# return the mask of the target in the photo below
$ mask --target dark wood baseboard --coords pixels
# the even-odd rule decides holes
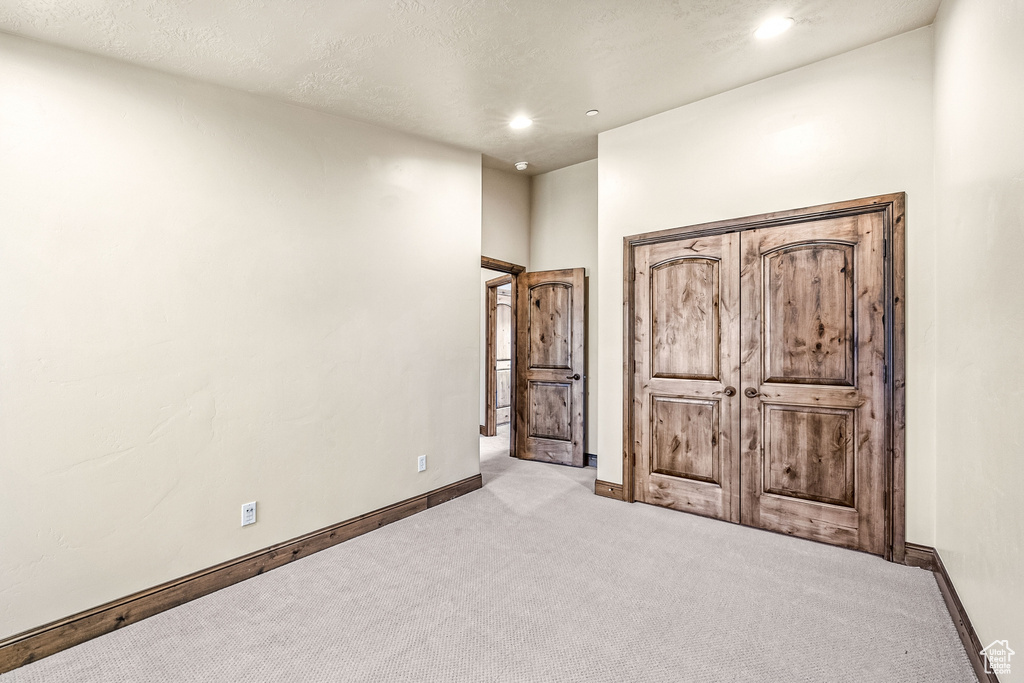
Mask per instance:
[[[484,425],[480,425],[479,429],[480,431],[480,435],[483,436],[490,436],[488,433],[487,427]]]
[[[291,562],[445,502],[482,487],[481,474],[468,478],[331,526],[214,566],[11,637],[0,642],[0,674],[4,673],[63,650]]]
[[[960,637],[967,655],[978,678],[981,683],[999,683],[996,674],[986,672],[983,658],[981,654],[983,646],[960,600],[936,549],[907,542],[904,564],[925,569],[933,572],[941,594]]]
[[[907,542],[906,544],[904,564],[928,570],[933,572],[938,570],[938,557],[934,548],[919,545]]]
[[[623,500],[622,492],[622,485],[620,484],[612,483],[600,480],[595,480],[595,494],[601,496],[618,500]]]

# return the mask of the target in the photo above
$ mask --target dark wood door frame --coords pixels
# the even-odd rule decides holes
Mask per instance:
[[[487,291],[486,296],[486,332],[485,337],[486,359],[485,392],[485,423],[482,427],[481,433],[485,436],[496,436],[496,412],[497,374],[496,370],[497,322],[497,289],[503,285],[513,283],[513,276],[507,274],[486,282]]]
[[[640,245],[772,227],[866,213],[881,212],[884,218],[885,324],[885,383],[886,461],[886,529],[885,558],[902,564],[905,556],[905,445],[905,192],[842,202],[627,236],[623,241],[624,316],[623,321],[623,500],[634,503],[634,389],[633,374],[634,362],[633,323],[635,319],[634,282],[635,274],[634,249]]]
[[[516,412],[515,384],[516,370],[516,287],[518,275],[525,272],[526,268],[519,265],[485,256],[481,256],[481,268],[504,273],[510,276],[511,288],[511,306],[512,310],[511,321],[511,368],[510,373],[512,382],[511,403],[510,413],[514,416]],[[489,401],[488,422],[494,422],[493,410],[495,379],[494,384],[490,383],[490,379],[493,374],[493,358],[489,358],[488,373],[486,382]],[[516,458],[516,427],[515,422],[513,418],[510,422],[510,436],[509,455]],[[488,302],[488,308],[487,335],[494,335],[493,326],[494,322],[490,313],[490,302]],[[488,357],[493,346],[488,342]]]

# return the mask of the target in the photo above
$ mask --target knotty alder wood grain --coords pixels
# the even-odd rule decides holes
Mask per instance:
[[[788,383],[853,385],[853,333],[855,293],[853,289],[853,246],[849,244],[816,243],[810,242],[776,250],[765,255],[762,263],[764,286],[765,365],[764,374],[767,382],[778,381]],[[759,233],[748,233],[743,240],[755,238]],[[813,291],[809,291],[807,283],[814,283]]]
[[[86,641],[283,565],[481,488],[483,478],[478,474],[449,485],[311,533],[189,575],[0,641],[0,674],[9,671]]]
[[[747,524],[879,554],[885,554],[885,368],[883,235],[882,215],[870,213],[786,226],[745,231],[741,234],[742,380],[742,522]]]
[[[735,233],[640,246],[636,249],[634,355],[636,366],[633,389],[634,447],[637,459],[634,495],[637,500],[727,520],[739,522],[739,414],[735,394],[739,379],[739,238]]]
[[[652,330],[651,371],[653,377],[673,379],[717,379],[721,355],[719,345],[721,335],[719,311],[720,259],[687,257],[650,266]],[[686,343],[690,353],[682,354],[677,352],[680,340]]]
[[[517,442],[517,457],[582,467],[584,463],[583,443],[584,359],[584,269],[523,273],[517,279],[516,371],[515,388],[515,430]]]
[[[849,507],[854,506],[854,411],[843,409],[826,409],[815,407],[790,407],[766,406],[763,428],[766,453],[785,454],[785,458],[765,462],[764,491],[772,494],[813,500]]]
[[[625,418],[623,498],[643,501],[902,559],[905,517],[903,492],[904,196],[897,194],[640,235],[625,239]]]
[[[721,480],[720,470],[721,460],[717,446],[717,437],[720,432],[719,415],[719,401],[653,396],[651,421],[656,425],[652,431],[653,442],[651,467],[653,473],[720,484]]]
[[[904,521],[905,509],[905,424],[906,420],[905,389],[906,348],[905,343],[905,197],[901,194],[891,197],[884,211],[888,247],[885,251],[886,279],[886,320],[892,321],[886,328],[888,378],[886,402],[888,450],[891,455],[887,460],[887,479],[890,483],[887,504],[892,518],[887,526],[887,557],[896,562],[903,562],[906,534]]]

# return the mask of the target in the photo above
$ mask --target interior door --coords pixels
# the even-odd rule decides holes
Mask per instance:
[[[879,212],[742,232],[742,424],[742,523],[879,554],[885,550],[885,374],[883,217]]]
[[[525,273],[517,276],[516,374],[515,431],[519,458],[579,466],[584,464],[583,438],[584,372],[584,269],[578,269]]]
[[[511,290],[498,288],[496,294],[495,366],[496,388],[495,406],[496,414],[496,425],[502,425],[510,422],[511,398],[511,353],[512,349],[511,338]]]
[[[852,215],[824,216],[820,213],[778,224],[695,238],[659,236],[632,246],[632,308],[631,437],[633,496],[638,500],[878,554],[886,553],[887,447],[886,362],[885,211],[871,211]]]
[[[635,498],[641,501],[731,521],[739,521],[739,401],[736,388],[739,383],[739,236],[734,233],[702,238],[642,245],[635,251],[635,261],[634,408]]]

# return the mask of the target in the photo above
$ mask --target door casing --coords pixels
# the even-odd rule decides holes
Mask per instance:
[[[885,327],[885,443],[885,558],[902,564],[905,556],[905,213],[906,193],[895,193],[847,201],[646,233],[624,237],[623,285],[624,289],[623,326],[623,498],[627,503],[635,501],[634,476],[636,461],[634,447],[634,361],[633,326],[635,319],[635,248],[640,245],[783,226],[815,220],[878,212],[883,214],[884,233]]]
[[[496,401],[497,383],[496,360],[497,332],[497,290],[501,285],[510,284],[515,288],[514,276],[508,274],[486,281],[486,309],[487,313],[485,343],[486,350],[485,403],[485,423],[482,430],[482,436],[495,436],[497,424],[496,417],[497,406]],[[510,330],[514,332],[514,327]]]
[[[523,266],[482,255],[481,260],[481,268],[505,273],[511,276],[511,306],[512,310],[511,323],[511,377],[512,381],[511,404],[511,414],[515,416],[516,406],[516,394],[515,390],[516,374],[516,316],[517,304],[516,300],[517,282],[517,277],[527,269]],[[514,416],[510,423],[510,434],[509,453],[511,457],[517,457],[516,440],[516,427]],[[488,395],[493,396],[494,384],[487,386]],[[489,420],[494,420],[493,411],[488,410]],[[490,330],[490,321],[488,321],[488,330]],[[493,362],[489,367],[493,369]],[[488,370],[488,377],[492,371]],[[491,348],[489,342],[487,348]]]

